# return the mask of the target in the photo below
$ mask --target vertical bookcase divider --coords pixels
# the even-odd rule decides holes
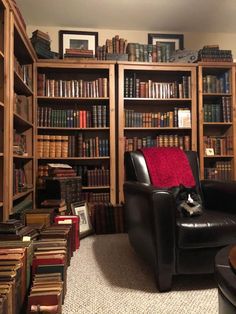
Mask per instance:
[[[143,147],[157,146],[158,147],[179,147],[185,150],[192,150],[197,151],[197,134],[196,73],[196,64],[154,63],[150,64],[138,62],[118,62],[119,81],[118,124],[118,151],[117,158],[119,165],[119,202],[123,202],[124,164],[124,152],[129,151],[136,150]]]

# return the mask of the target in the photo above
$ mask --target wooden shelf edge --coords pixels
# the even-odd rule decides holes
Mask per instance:
[[[27,189],[29,190],[19,193],[17,193],[17,194],[13,196],[13,200],[16,200],[33,192],[34,191],[33,187],[32,189]]]
[[[94,189],[92,190],[97,189],[110,189],[110,186],[82,186],[81,189],[84,190],[91,190]]]
[[[77,100],[75,101],[82,100],[109,100],[109,97],[55,97],[41,96],[37,96],[35,97],[39,100],[43,99],[41,100],[68,100],[72,101]]]
[[[105,156],[101,157],[48,157],[36,158],[39,160],[95,160],[106,159],[110,159],[110,156]]]
[[[4,202],[0,201],[0,207],[3,207],[3,203]]]

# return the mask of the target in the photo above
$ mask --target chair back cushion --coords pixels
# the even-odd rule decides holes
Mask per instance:
[[[138,151],[129,152],[125,152],[124,160],[125,172],[125,180],[128,181],[137,181],[142,183],[151,184],[151,180],[149,174],[146,162],[143,154],[141,151],[137,150]],[[195,180],[197,193],[200,193],[200,189],[199,168],[198,157],[196,152],[192,151],[186,151],[185,153],[188,159]]]

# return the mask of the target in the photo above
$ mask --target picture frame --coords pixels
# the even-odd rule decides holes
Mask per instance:
[[[205,151],[206,156],[214,156],[214,149],[212,148],[206,148]]]
[[[173,51],[181,49],[182,51],[184,48],[184,35],[182,34],[161,34],[149,33],[148,36],[148,44],[156,45],[157,42],[161,44],[161,46],[169,46],[171,54]]]
[[[63,58],[64,54],[65,54],[66,48],[72,48],[89,50],[93,50],[93,54],[95,57],[97,47],[98,45],[98,32],[80,31],[60,30],[59,33],[59,52],[60,58],[64,59]]]
[[[90,218],[88,208],[88,203],[84,201],[80,202],[76,202],[71,204],[71,208],[73,216],[74,215],[79,216],[80,220],[79,229],[79,233],[80,239],[83,238],[88,235],[93,233],[93,229]]]

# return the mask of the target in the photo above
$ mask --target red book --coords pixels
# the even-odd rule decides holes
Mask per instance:
[[[32,275],[34,275],[39,264],[40,265],[52,265],[65,264],[65,256],[62,256],[62,254],[55,254],[48,258],[44,257],[44,255],[41,256],[36,258],[36,257],[33,258],[32,263]],[[46,251],[45,254],[46,256]]]
[[[72,224],[73,232],[73,241],[74,245],[73,250],[74,251],[79,248],[80,244],[79,233],[79,222],[80,224],[79,216],[71,215],[61,215],[55,217],[55,223],[60,224]]]

